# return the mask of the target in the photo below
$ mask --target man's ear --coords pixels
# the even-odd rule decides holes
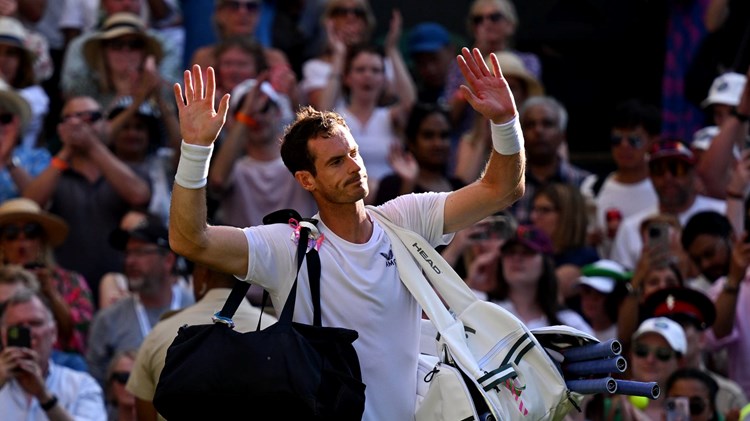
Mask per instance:
[[[304,189],[311,192],[315,190],[315,178],[309,171],[303,170],[295,172],[294,177],[300,184]]]

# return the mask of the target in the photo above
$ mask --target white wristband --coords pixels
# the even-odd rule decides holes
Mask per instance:
[[[175,182],[182,187],[189,189],[199,189],[206,186],[211,156],[214,148],[213,144],[210,146],[204,146],[189,144],[183,140],[181,146],[181,154],[175,176]]]
[[[510,121],[500,124],[495,124],[491,122],[491,136],[494,150],[503,155],[512,155],[521,151],[524,141],[520,122],[518,116],[514,116]]]

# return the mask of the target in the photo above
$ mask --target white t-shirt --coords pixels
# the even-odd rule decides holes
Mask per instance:
[[[359,358],[363,380],[366,385],[366,406],[363,420],[372,421],[413,419],[415,406],[416,378],[420,333],[421,309],[414,298],[400,281],[389,239],[378,223],[371,217],[374,225],[372,237],[365,244],[353,244],[338,237],[321,221],[317,226],[325,238],[320,249],[321,271],[321,300],[322,324],[358,330],[359,338],[353,343]],[[249,267],[245,279],[267,289],[279,315],[295,277],[295,247],[292,228],[283,223],[245,228],[249,249]],[[402,196],[381,206],[384,213],[396,224],[420,234],[434,246],[445,243],[451,238],[442,234],[446,193],[426,193]],[[311,324],[313,314],[305,264],[300,273],[294,321]]]
[[[637,262],[640,257],[643,246],[640,230],[641,222],[648,217],[659,213],[658,205],[655,205],[629,217],[623,220],[618,230],[614,240],[610,258],[619,263],[628,269],[634,269]],[[726,210],[726,203],[723,201],[699,195],[697,195],[691,207],[677,216],[683,227],[693,215],[702,211],[715,211],[719,213],[724,214]]]
[[[614,176],[610,174],[604,182],[596,199],[597,211],[597,224],[601,227],[606,227],[606,221],[605,216],[607,211],[611,209],[616,209],[620,211],[623,219],[635,214],[645,209],[652,208],[658,205],[658,197],[649,177],[640,182],[633,184],[625,184],[615,180]]]

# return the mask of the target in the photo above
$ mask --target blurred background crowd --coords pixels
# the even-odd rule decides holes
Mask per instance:
[[[415,1],[313,0],[0,0],[0,332],[0,410],[12,419],[157,420],[152,398],[169,344],[182,324],[207,323],[228,296],[235,278],[194,265],[170,251],[167,231],[171,190],[181,139],[172,86],[193,63],[216,70],[217,98],[231,93],[229,118],[219,138],[208,176],[208,222],[242,227],[261,224],[264,215],[290,207],[309,217],[317,212],[313,198],[297,184],[280,159],[279,138],[301,105],[340,112],[356,139],[368,171],[369,204],[381,204],[401,194],[453,190],[477,180],[492,146],[488,121],[473,112],[458,88],[464,81],[455,59],[461,47],[478,48],[487,58],[494,52],[516,101],[526,146],[526,195],[510,208],[458,233],[440,252],[479,296],[505,307],[532,328],[560,324],[623,343],[630,366],[622,378],[660,383],[663,395],[657,400],[593,394],[570,420],[662,420],[675,409],[674,398],[687,398],[690,420],[748,420],[750,385],[750,289],[747,198],[750,191],[750,84],[750,2],[739,0],[588,1],[532,0]],[[240,332],[257,327],[262,291],[252,289],[235,317]],[[262,326],[274,323],[274,313],[265,309]]]

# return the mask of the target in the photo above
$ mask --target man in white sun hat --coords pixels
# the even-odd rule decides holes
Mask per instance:
[[[701,104],[702,107],[708,109],[712,113],[714,122],[717,126],[721,126],[722,121],[739,105],[741,96],[747,80],[746,76],[742,74],[733,72],[727,72],[715,78],[710,88],[708,95]]]

